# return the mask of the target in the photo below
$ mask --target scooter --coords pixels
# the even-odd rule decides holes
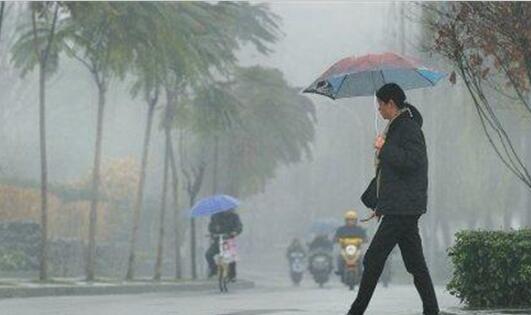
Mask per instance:
[[[302,280],[305,267],[304,262],[305,255],[304,252],[298,250],[294,250],[288,254],[289,263],[290,267],[290,276],[292,281],[294,285],[298,286]]]
[[[341,249],[341,256],[340,256],[343,261],[343,273],[340,275],[342,283],[349,287],[350,290],[353,290],[356,285],[360,283],[362,273],[360,260],[362,252],[360,247],[363,242],[363,239],[358,237],[344,237],[338,239]]]
[[[309,270],[313,277],[315,282],[322,288],[325,283],[329,281],[329,277],[333,267],[332,258],[331,252],[323,249],[318,249],[311,251],[309,259]]]

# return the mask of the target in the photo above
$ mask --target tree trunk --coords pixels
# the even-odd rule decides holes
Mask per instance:
[[[161,279],[162,262],[163,254],[164,232],[164,228],[166,205],[166,198],[167,190],[168,174],[169,152],[169,144],[170,138],[169,133],[169,129],[168,125],[165,129],[165,134],[166,142],[165,147],[164,162],[163,177],[162,192],[161,203],[160,218],[159,235],[155,268],[154,279],[158,281]]]
[[[170,166],[172,174],[173,201],[174,209],[174,222],[175,244],[175,268],[175,279],[182,279],[182,260],[180,250],[181,245],[180,230],[180,218],[179,214],[178,191],[178,180],[177,169],[173,147],[172,136],[170,130],[169,152]]]
[[[0,4],[0,40],[1,38],[1,34],[3,21],[5,5],[5,1],[1,1]]]
[[[41,247],[40,264],[39,279],[44,282],[48,277],[48,226],[47,179],[47,165],[46,142],[46,131],[45,108],[45,63],[41,63],[39,69],[39,107],[40,147],[41,169]]]
[[[202,160],[197,168],[195,168],[191,165],[190,171],[186,171],[186,166],[184,151],[183,140],[183,136],[181,133],[180,140],[180,146],[181,166],[183,173],[186,178],[186,188],[189,198],[189,205],[191,209],[194,205],[197,197],[201,189],[203,181],[204,172],[206,165]],[[190,221],[190,236],[191,270],[192,278],[195,279],[197,278],[196,254],[197,239],[196,241],[196,228],[195,219],[192,217]]]
[[[89,231],[89,236],[88,257],[86,269],[86,281],[93,281],[95,273],[95,260],[96,242],[95,238],[96,234],[97,215],[99,196],[100,172],[101,153],[102,149],[103,125],[105,98],[105,88],[100,82],[98,85],[98,103],[97,126],[97,134],[95,146],[95,150],[92,185],[92,196],[90,212]]]
[[[128,267],[126,275],[126,280],[132,280],[134,276],[136,242],[138,237],[138,233],[140,218],[143,202],[143,195],[145,183],[146,171],[148,161],[150,140],[154,113],[156,102],[149,102],[148,109],[147,121],[144,138],[142,157],[140,176],[133,212],[133,222],[130,243],[130,247],[128,263]]]
[[[219,136],[215,134],[214,139],[214,146],[212,172],[212,195],[216,195],[216,194],[220,193],[218,186],[218,173],[219,151]],[[210,245],[210,240],[201,239],[199,249],[201,253],[206,251],[206,250]],[[203,231],[207,231],[205,232],[208,233],[208,226],[202,225],[199,229],[200,235],[203,235]],[[201,271],[207,270],[204,264],[206,260],[200,259],[201,265]],[[252,233],[249,234],[252,235]],[[252,240],[249,241],[252,242]]]
[[[212,194],[214,195],[218,193],[218,168],[219,142],[219,138],[216,134],[214,137],[214,151],[213,162],[212,189]]]
[[[196,257],[197,249],[197,240],[196,225],[195,218],[191,218],[190,224],[191,238],[191,267],[192,279],[197,279],[197,261]],[[200,190],[203,176],[203,169],[200,168],[198,173],[195,175],[193,187],[190,193],[190,207],[192,208],[195,203],[198,194]]]
[[[234,149],[230,151],[229,156],[228,167],[229,173],[228,182],[229,180],[228,186],[228,190],[231,196],[238,197],[239,195],[239,183],[240,185],[239,176],[239,167],[235,163],[236,159],[232,157],[238,154],[243,154],[241,147],[241,145],[234,143],[234,139],[230,139],[229,146]]]
[[[195,218],[191,218],[190,222],[191,244],[191,271],[192,279],[197,279],[196,257],[196,225]],[[191,196],[190,199],[190,208],[191,206],[192,208],[195,203],[195,196]]]
[[[34,47],[34,52],[39,64],[39,123],[40,145],[41,171],[41,245],[40,262],[39,279],[44,282],[48,277],[48,222],[47,181],[47,165],[46,142],[45,94],[46,67],[52,42],[53,42],[58,13],[58,4],[56,4],[52,21],[50,32],[45,50],[41,51],[38,49],[37,42],[36,12],[32,8],[32,24]],[[5,3],[2,0],[0,10],[0,27],[3,20],[3,15]]]

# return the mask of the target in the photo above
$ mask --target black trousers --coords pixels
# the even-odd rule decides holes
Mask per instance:
[[[435,315],[439,314],[439,309],[433,285],[425,260],[422,249],[422,245],[418,227],[418,220],[420,216],[402,215],[404,216],[392,216],[388,215],[383,217],[382,221],[367,250],[363,262],[364,268],[361,281],[356,299],[349,310],[349,315],[362,315],[365,311],[372,296],[379,278],[383,270],[386,259],[396,244],[399,246],[405,266],[408,272],[412,274],[414,279],[414,284],[422,300],[424,315]]]

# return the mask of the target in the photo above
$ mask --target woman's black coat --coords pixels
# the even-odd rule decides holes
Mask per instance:
[[[374,178],[367,190],[362,196],[362,200],[369,208],[376,209],[378,213],[385,215],[418,215],[426,212],[427,204],[427,192],[428,182],[427,178],[428,168],[428,162],[424,135],[421,129],[422,119],[419,112],[414,109],[412,118],[409,111],[403,112],[392,122],[387,133],[385,142],[378,156],[380,161],[378,169],[380,173],[378,193],[378,198],[375,197],[377,182]]]

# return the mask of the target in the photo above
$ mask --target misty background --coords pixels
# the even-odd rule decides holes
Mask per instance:
[[[310,156],[297,163],[277,166],[273,175],[259,192],[243,197],[240,213],[244,232],[239,238],[241,258],[239,268],[252,277],[266,271],[287,275],[286,248],[295,236],[310,241],[309,225],[319,218],[335,218],[341,222],[345,211],[355,208],[361,218],[370,214],[359,198],[374,174],[373,148],[375,111],[373,97],[364,97],[334,101],[316,95],[306,95],[315,105],[315,131]],[[445,251],[451,244],[455,231],[467,228],[496,229],[516,229],[531,224],[531,192],[505,169],[494,153],[482,131],[479,119],[461,82],[452,85],[446,78],[433,88],[406,92],[409,102],[417,107],[423,115],[429,158],[429,208],[421,223],[425,254],[436,281],[445,281],[451,275]],[[414,4],[385,2],[271,2],[270,9],[280,16],[283,35],[272,47],[274,51],[265,57],[248,45],[238,52],[239,64],[244,66],[260,65],[280,69],[289,85],[302,89],[338,60],[347,56],[390,51],[416,56],[448,73],[453,70],[440,59],[419,52],[424,28],[414,18],[418,9]],[[61,186],[79,182],[90,176],[94,151],[97,95],[93,82],[79,64],[68,58],[62,58],[58,73],[48,81],[47,110],[48,171],[50,185]],[[38,76],[36,70],[23,78],[11,64],[5,43],[13,39],[15,18],[6,17],[4,39],[0,45],[0,180],[3,184],[39,188],[38,104]],[[103,167],[117,161],[138,167],[146,118],[145,102],[130,97],[131,81],[112,81],[109,90],[104,120]],[[147,275],[151,273],[157,235],[164,139],[160,123],[161,108],[157,108],[146,180],[146,187],[139,240],[146,263],[137,272]],[[518,139],[517,148],[528,164],[531,160],[530,125],[528,115],[506,115],[511,127],[508,131]],[[100,237],[126,249],[131,219],[130,207],[125,206],[111,231],[124,228],[120,237]],[[206,229],[208,219],[198,219],[199,276],[205,277],[204,252],[207,246]],[[174,264],[172,223],[168,219],[164,273],[169,276]],[[181,249],[185,278],[190,274],[188,242]],[[51,238],[82,238],[80,226],[69,233],[50,233]],[[211,175],[207,166],[205,181],[199,197],[211,195]],[[186,222],[187,197],[181,192],[181,219]],[[397,280],[406,273],[399,258],[395,256]],[[377,225],[375,220],[361,224],[372,236]],[[123,266],[117,266],[115,276],[123,276]],[[63,209],[69,208],[66,201],[58,201]],[[386,123],[379,118],[379,127],[382,131]],[[18,14],[15,8],[7,14]]]

